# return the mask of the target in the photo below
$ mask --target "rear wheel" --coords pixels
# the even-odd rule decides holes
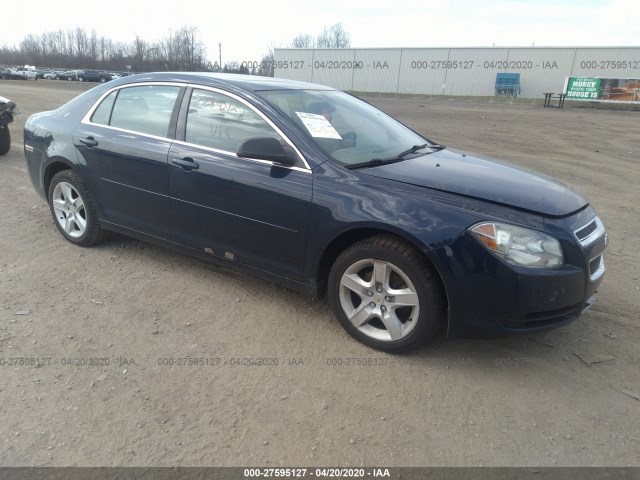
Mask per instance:
[[[83,180],[79,175],[71,170],[63,170],[52,177],[48,196],[51,213],[58,229],[67,240],[79,246],[89,246],[103,241],[106,233],[101,229],[95,208],[94,201]]]
[[[10,133],[8,125],[3,125],[5,126],[0,126],[0,155],[4,155],[8,153],[10,149],[11,144],[11,140]]]
[[[335,315],[349,334],[359,341],[373,348],[389,352],[404,352],[424,344],[426,340],[434,336],[444,317],[445,307],[445,296],[437,273],[412,246],[393,236],[382,235],[369,238],[356,243],[343,252],[334,263],[329,276],[329,295]]]

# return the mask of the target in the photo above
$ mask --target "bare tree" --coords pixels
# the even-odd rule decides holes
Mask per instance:
[[[88,37],[86,31],[80,27],[76,27],[74,34],[76,55],[81,65],[85,65],[85,59],[88,55]]]
[[[204,70],[207,62],[205,45],[198,37],[197,27],[185,26],[176,32],[170,31],[167,37],[158,41],[151,43],[137,36],[131,43],[115,42],[111,39],[99,35],[93,30],[89,32],[80,27],[39,34],[30,34],[24,37],[18,47],[0,47],[0,58],[2,63],[18,65],[27,63],[52,68],[101,68],[111,70],[123,70],[132,65],[134,71],[165,70]]]
[[[298,34],[291,42],[290,47],[295,48],[350,48],[350,35],[344,28],[340,22],[325,28],[317,37],[307,34]]]
[[[147,42],[142,39],[137,35],[136,36],[133,43],[134,47],[134,57],[132,62],[134,71],[139,71],[143,69],[146,59],[145,55],[148,49]]]
[[[203,43],[198,39],[197,34],[198,30],[197,27],[190,26],[190,27],[185,26],[178,32],[181,37],[183,50],[181,53],[184,63],[183,67],[187,70],[199,70],[204,68],[206,50]]]
[[[341,23],[337,23],[329,27],[325,27],[318,37],[316,44],[317,48],[350,48],[350,35],[343,27]]]
[[[256,71],[257,75],[272,77],[274,76],[274,52],[273,48],[269,47],[268,52],[262,56],[257,72]]]
[[[313,36],[308,34],[299,34],[292,40],[291,45],[292,48],[314,48],[315,44],[315,40]]]
[[[96,31],[92,29],[91,34],[89,41],[89,55],[91,64],[90,66],[94,68],[97,67],[97,63],[98,39]]]
[[[223,73],[238,73],[240,69],[240,62],[236,61],[230,61],[224,64]]]
[[[66,37],[65,48],[66,46],[65,54],[69,57],[74,57],[75,55],[75,31],[72,29],[68,29],[66,33]]]
[[[36,35],[30,34],[25,37],[20,43],[19,46],[22,54],[31,59],[34,59],[34,62],[40,59],[41,55],[41,44],[38,37]]]

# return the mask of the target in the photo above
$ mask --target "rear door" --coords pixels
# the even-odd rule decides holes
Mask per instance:
[[[124,87],[113,91],[104,97],[95,110],[91,111],[73,133],[73,142],[86,166],[88,178],[92,181],[91,187],[96,194],[103,219],[121,226],[165,239],[173,239],[174,233],[170,212],[168,154],[174,136],[179,100],[184,92],[183,86],[174,84],[147,84]]]

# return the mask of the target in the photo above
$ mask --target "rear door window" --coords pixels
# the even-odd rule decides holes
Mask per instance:
[[[92,122],[141,133],[162,137],[171,137],[169,127],[176,102],[180,90],[180,86],[154,85],[146,85],[123,88],[107,96],[94,112],[91,118]]]

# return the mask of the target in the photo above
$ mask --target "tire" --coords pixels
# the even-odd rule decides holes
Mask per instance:
[[[419,347],[434,336],[443,322],[446,308],[445,295],[437,272],[413,247],[395,236],[381,235],[365,239],[354,244],[341,253],[333,264],[329,276],[329,294],[331,305],[338,320],[351,336],[362,343],[376,349],[392,353],[401,353]]]
[[[80,76],[79,78],[78,76],[78,81],[81,82],[83,82],[84,81],[84,77]]]
[[[106,83],[106,78],[104,77],[100,77],[100,83]]]
[[[93,198],[80,175],[71,170],[64,170],[53,176],[49,187],[48,198],[50,209],[56,226],[65,238],[72,243],[79,246],[90,246],[102,242],[106,237],[106,232],[101,228],[97,215]]]
[[[4,126],[0,126],[0,155],[4,155],[8,153],[10,149],[11,145],[11,138],[9,129],[8,124]]]

